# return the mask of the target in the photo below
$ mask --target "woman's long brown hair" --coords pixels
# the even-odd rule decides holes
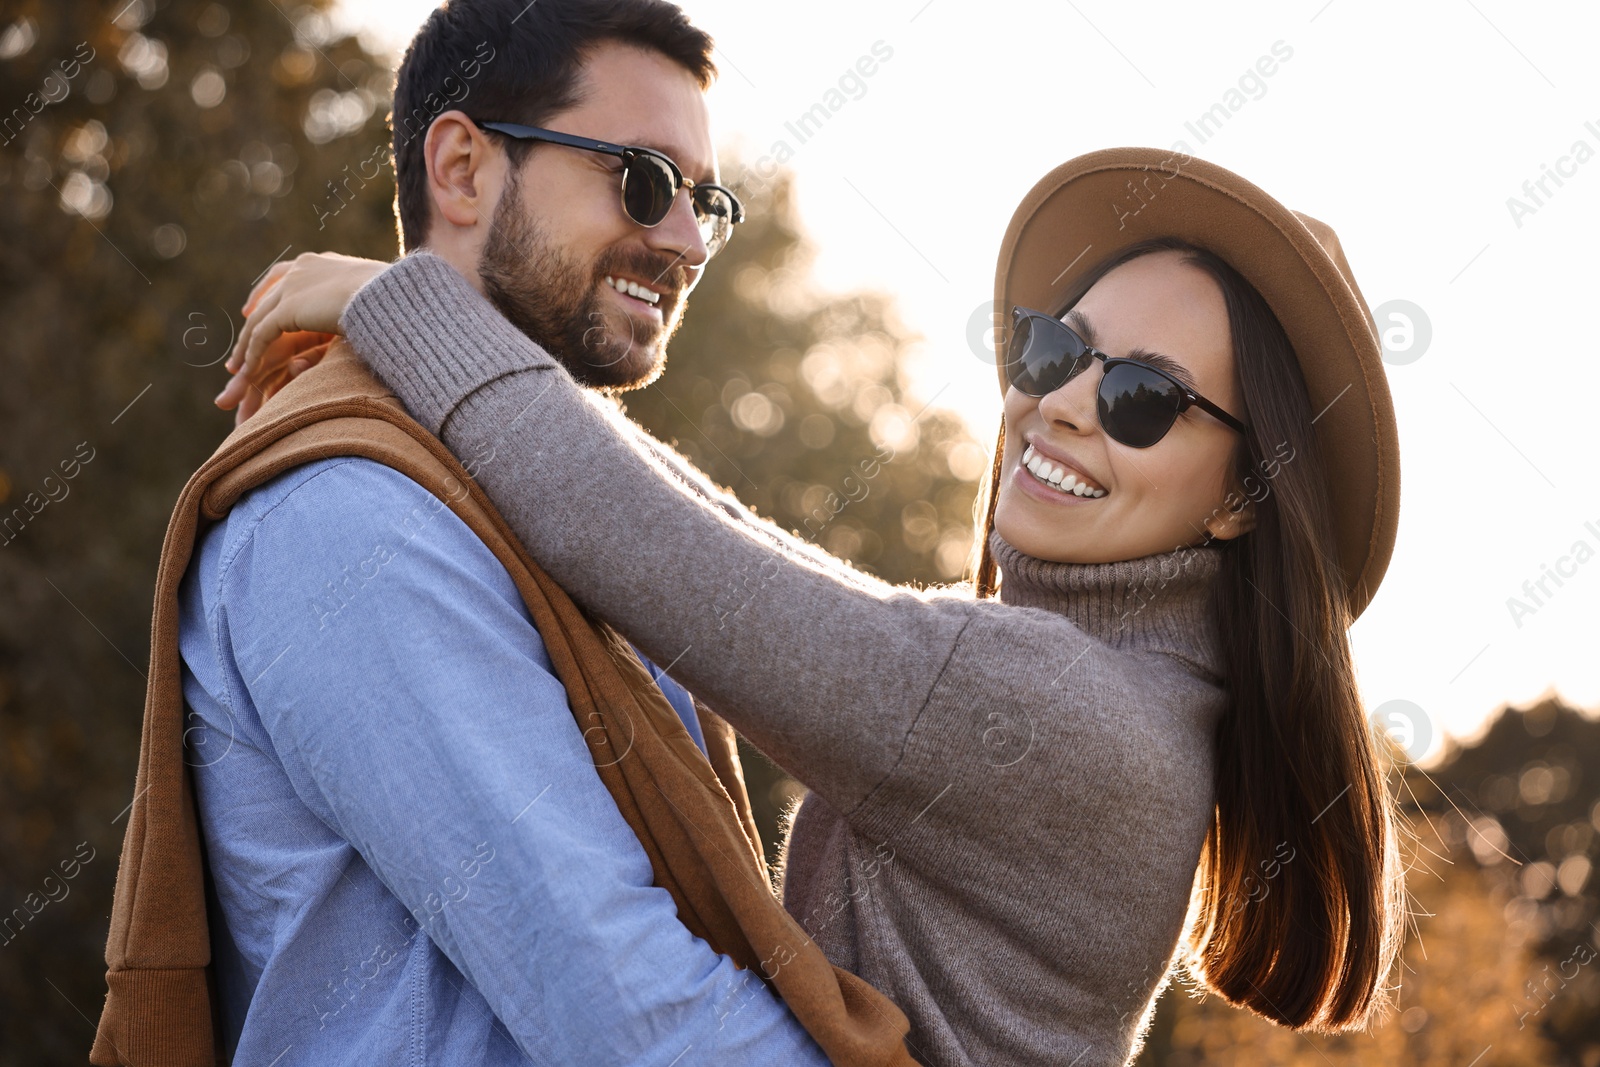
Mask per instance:
[[[1356,683],[1347,632],[1352,619],[1333,537],[1332,507],[1324,464],[1318,453],[1308,394],[1289,340],[1266,302],[1235,269],[1209,251],[1175,239],[1155,239],[1131,247],[1100,263],[1076,284],[1057,313],[1065,314],[1106,273],[1138,256],[1173,248],[1217,281],[1225,298],[1249,431],[1235,453],[1234,481],[1256,504],[1253,530],[1219,544],[1223,555],[1212,608],[1224,650],[1228,701],[1216,731],[1214,815],[1202,853],[1188,927],[1186,963],[1191,974],[1226,1000],[1292,1028],[1331,1031],[1360,1028],[1388,1001],[1390,975],[1403,932],[1404,880],[1398,857],[1396,810]],[[992,469],[977,503],[976,590],[980,598],[994,595],[998,583],[988,543],[993,527],[1005,430],[1003,423]]]

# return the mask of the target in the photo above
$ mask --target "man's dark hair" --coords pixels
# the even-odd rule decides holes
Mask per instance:
[[[425,240],[430,216],[423,148],[428,127],[442,112],[459,108],[476,118],[540,126],[553,115],[580,103],[579,68],[595,46],[610,40],[657,51],[685,67],[705,89],[715,77],[711,37],[691,24],[678,6],[664,0],[449,0],[434,11],[410,44],[397,73],[391,121],[397,186],[396,205],[404,251],[411,251]],[[533,143],[502,139],[513,167],[520,165]]]

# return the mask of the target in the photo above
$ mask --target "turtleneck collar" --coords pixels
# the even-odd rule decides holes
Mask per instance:
[[[1223,555],[1220,546],[1187,547],[1125,561],[1089,564],[1051,562],[1027,555],[1006,542],[997,531],[991,533],[990,545],[1001,579],[999,599],[1009,605],[1043,609],[1068,617],[1083,630],[1111,647],[1168,652],[1213,682],[1223,675],[1220,640],[1210,602]]]

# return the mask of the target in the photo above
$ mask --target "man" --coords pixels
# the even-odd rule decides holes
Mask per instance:
[[[827,1062],[772,991],[687,931],[599,776],[539,637],[507,572],[464,524],[413,480],[370,460],[344,457],[299,466],[249,492],[200,541],[181,588],[183,689],[194,723],[187,742],[213,895],[208,908],[226,1049],[240,1063],[582,1063]],[[632,388],[655,378],[690,291],[740,210],[720,187],[703,93],[712,78],[711,41],[662,0],[456,0],[435,12],[413,42],[397,76],[394,117],[397,205],[405,249],[425,246],[448,260],[587,385]],[[639,175],[659,162],[564,144],[535,128],[654,150],[682,171],[664,214],[653,226]],[[626,969],[597,973],[585,959],[584,943],[634,946]],[[690,697],[654,668],[660,688],[703,748]],[[242,374],[218,400],[247,417],[261,399],[245,395]]]

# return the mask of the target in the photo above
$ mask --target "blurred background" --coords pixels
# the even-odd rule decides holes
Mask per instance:
[[[811,532],[830,550],[896,582],[955,581],[970,550],[971,505],[999,414],[989,342],[992,267],[1010,211],[1039,176],[1074,154],[1118,143],[1175,147],[1225,165],[1338,229],[1382,332],[1405,458],[1401,537],[1382,591],[1352,632],[1364,694],[1399,757],[1393,783],[1407,808],[1414,916],[1395,1013],[1370,1034],[1325,1038],[1276,1029],[1175,982],[1161,998],[1140,1063],[1154,1064],[1600,1065],[1600,880],[1591,876],[1600,828],[1600,488],[1592,470],[1594,237],[1600,212],[1600,113],[1592,9],[1477,1],[1399,5],[1340,0],[1230,6],[990,3],[920,0],[760,9],[726,0],[692,0],[683,6],[718,39],[721,80],[712,93],[727,177],[738,182],[753,215],[696,292],[664,378],[627,399],[628,411],[763,513],[799,530],[864,456],[895,449],[869,494]],[[112,3],[0,2],[0,533],[0,924],[0,1065],[84,1063],[103,995],[101,955],[138,746],[155,561],[178,490],[232,426],[211,404],[250,284],[274,261],[319,248],[390,259],[397,253],[385,120],[395,60],[431,5],[413,1],[121,0]],[[770,848],[799,787],[749,751],[750,786]]]

